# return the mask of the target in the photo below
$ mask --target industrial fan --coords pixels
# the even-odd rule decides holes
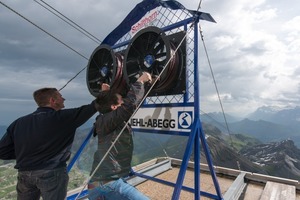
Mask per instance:
[[[149,95],[150,96],[164,95],[177,94],[181,94],[185,92],[185,82],[186,50],[186,46],[185,42],[179,43],[183,40],[185,33],[181,32],[167,36],[162,30],[154,26],[150,26],[139,31],[132,39],[125,52],[123,73],[127,83],[130,84],[136,81],[139,75],[143,71],[147,71],[154,77],[160,76],[158,80]]]
[[[122,53],[115,53],[110,46],[106,45],[101,45],[95,49],[90,58],[87,69],[87,85],[90,92],[93,96],[97,96],[101,90],[101,84],[106,83],[110,85],[111,89],[123,95],[127,89],[127,85],[125,80],[123,77],[123,57]]]

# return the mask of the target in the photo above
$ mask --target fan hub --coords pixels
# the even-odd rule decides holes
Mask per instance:
[[[111,89],[118,93],[122,95],[127,93],[127,85],[123,76],[123,56],[121,52],[115,53],[113,49],[109,45],[102,44],[96,48],[90,57],[89,62],[87,68],[87,76],[86,74],[87,85],[90,92],[94,97],[97,97],[101,91],[101,85],[104,83],[109,84]]]
[[[150,68],[152,64],[153,64],[155,60],[154,56],[149,54],[150,55],[146,55],[144,59],[144,65],[147,67],[145,68]]]
[[[108,74],[108,68],[105,66],[100,69],[100,73],[102,77],[106,77]]]

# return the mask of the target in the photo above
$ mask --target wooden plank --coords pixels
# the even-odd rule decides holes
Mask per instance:
[[[296,187],[292,185],[290,185],[279,183],[269,181],[268,180],[264,189],[261,197],[260,200],[296,200]]]
[[[246,186],[244,179],[246,173],[245,172],[241,172],[239,176],[238,176],[230,187],[225,194],[223,198],[225,200],[238,200],[243,191]]]

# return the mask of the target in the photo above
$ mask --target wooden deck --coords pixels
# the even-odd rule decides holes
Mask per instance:
[[[300,200],[300,188],[299,181],[296,180],[286,179],[258,174],[220,167],[214,167],[220,189],[224,200],[296,200],[296,199]],[[179,168],[181,164],[180,160],[169,158],[160,158],[158,159],[154,159],[138,166],[134,167],[134,171],[144,173],[164,181],[176,183],[179,172]],[[163,184],[153,180],[144,179],[140,177],[132,177],[127,181],[153,200],[168,200],[172,199],[174,187]],[[206,164],[201,164],[200,183],[200,188],[201,192],[204,192],[217,195],[216,194],[215,186]],[[183,185],[194,189],[194,176],[193,163],[189,163],[188,169],[184,177]],[[194,200],[195,198],[194,193],[183,190],[181,190],[179,200]],[[81,188],[68,193],[68,200],[70,195],[80,191]],[[200,199],[205,200],[212,199],[201,195]]]

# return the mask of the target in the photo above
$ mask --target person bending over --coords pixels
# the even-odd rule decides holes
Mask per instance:
[[[151,74],[144,72],[131,87],[125,98],[113,91],[104,91],[100,93],[96,100],[98,104],[101,104],[98,110],[101,114],[96,118],[94,136],[98,136],[98,148],[94,154],[94,159],[92,167],[91,174],[95,173],[91,178],[88,185],[89,200],[126,200],[147,200],[150,199],[128,183],[121,177],[125,177],[129,175],[131,168],[131,163],[133,151],[133,146],[132,131],[127,122],[135,111],[144,96],[144,83],[151,81]],[[116,142],[96,171],[95,170],[102,159],[114,142]],[[117,141],[115,141],[122,130],[123,131]]]

